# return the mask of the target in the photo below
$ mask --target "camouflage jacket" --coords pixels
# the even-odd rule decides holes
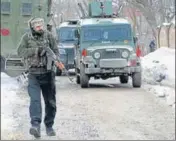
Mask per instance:
[[[18,54],[20,57],[24,58],[27,67],[27,71],[28,69],[29,73],[38,74],[43,74],[47,72],[48,72],[46,68],[47,62],[47,58],[46,56],[40,57],[38,55],[38,48],[41,47],[50,47],[59,59],[59,52],[58,50],[56,41],[52,34],[47,31],[45,31],[43,35],[44,36],[38,37],[40,36],[33,36],[30,32],[23,35],[17,50]],[[52,67],[53,67],[52,70],[56,69],[55,68],[54,64]]]

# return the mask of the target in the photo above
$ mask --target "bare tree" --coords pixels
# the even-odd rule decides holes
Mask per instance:
[[[141,11],[146,19],[146,20],[150,26],[156,38],[156,29],[157,25],[158,25],[164,22],[170,22],[173,18],[175,15],[175,8],[173,8],[173,6],[175,2],[175,0],[126,0],[127,2],[135,7]]]
[[[145,17],[146,21],[150,27],[153,32],[156,38],[156,27],[160,24],[164,22],[170,22],[173,18],[175,15],[175,9],[174,4],[175,6],[175,0],[112,0],[112,1],[114,12],[115,13],[121,16],[123,16],[123,9],[125,6],[129,6],[129,7],[138,9],[143,15]],[[81,3],[84,10],[86,16],[88,13],[88,0],[72,0],[74,1],[68,0],[53,0],[53,7],[52,9],[53,13],[57,15],[57,18],[55,18],[57,25],[60,23],[61,19],[63,20],[67,20],[69,18],[81,17],[81,12],[77,5],[79,2]],[[135,26],[135,25],[139,26],[139,23],[135,23],[136,21],[136,16],[134,11],[129,11],[131,12],[130,14]]]

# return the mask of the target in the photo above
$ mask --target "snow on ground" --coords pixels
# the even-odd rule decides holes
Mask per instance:
[[[57,87],[57,101],[58,109],[55,127],[58,135],[55,138],[59,139],[120,139],[173,139],[174,137],[175,113],[173,117],[172,110],[165,105],[161,105],[153,96],[149,94],[142,89],[132,89],[131,82],[126,85],[121,85],[119,82],[119,78],[113,78],[105,81],[99,80],[95,81],[91,80],[96,85],[98,81],[102,84],[92,86],[90,89],[81,89],[78,85],[70,83],[67,77],[57,77],[56,81]],[[33,139],[28,133],[30,125],[29,122],[29,98],[24,91],[19,93],[19,89],[21,89],[14,78],[10,78],[5,73],[1,73],[1,124],[1,136],[2,140],[23,139]],[[144,69],[146,69],[153,71],[152,67],[149,69],[150,65],[156,66],[151,62],[153,58],[148,60],[148,64],[143,65],[144,71],[148,77],[144,75],[144,79],[146,83],[145,88],[149,90],[152,89],[156,92],[163,90],[165,90],[169,95],[168,90],[174,90],[170,82],[167,86],[168,81],[173,81],[173,76],[167,72],[168,70],[163,71],[167,76],[165,80],[160,83],[154,81],[157,77],[153,77],[152,73]],[[49,138],[45,135],[45,128],[42,123],[42,139],[52,139],[54,138]],[[147,62],[147,58],[153,54],[151,54],[142,59],[143,63]],[[111,84],[115,84],[115,86],[110,86]],[[172,104],[172,97],[170,97],[171,101]],[[157,61],[157,58],[153,60]],[[160,85],[164,85],[161,88]],[[108,85],[101,85],[106,84]]]
[[[175,49],[170,49],[166,47],[161,47],[163,48],[160,48],[154,52],[149,54],[146,56],[142,58],[143,77],[144,90],[145,89],[153,93],[157,95],[155,96],[167,98],[166,99],[166,101],[168,105],[175,107]]]
[[[14,106],[18,103],[19,105],[21,101],[20,100],[17,96],[16,93],[18,89],[17,81],[13,78],[10,77],[4,73],[1,73],[1,134],[2,140],[4,137],[11,136],[12,131],[15,131],[16,127],[18,126],[14,119],[15,119],[15,113],[13,112],[16,112],[14,108]],[[9,137],[10,139],[15,138],[13,137]]]
[[[156,96],[165,98],[168,105],[173,106],[175,109],[175,50],[173,49],[165,48],[161,48],[150,54],[142,58],[143,78],[143,88],[152,93],[156,94]],[[19,130],[19,129],[23,130],[19,124],[24,124],[21,120],[25,120],[27,119],[23,118],[28,116],[28,106],[25,99],[20,99],[20,98],[17,94],[20,88],[15,79],[8,76],[4,73],[1,73],[1,134],[1,138],[7,139],[19,139],[20,134],[15,130]],[[105,84],[114,82],[118,84],[120,82],[116,79],[118,78],[113,78],[106,81],[107,82],[98,80],[102,83],[106,82],[105,83]],[[62,82],[65,86],[63,86],[63,89],[68,88],[68,84],[70,86],[69,82],[66,86],[65,81],[63,82]],[[62,86],[59,83],[59,91],[62,90]],[[27,132],[28,128],[26,128],[25,132]],[[95,84],[98,81],[94,81]],[[91,92],[95,92],[93,90],[93,88]],[[80,93],[82,93],[82,90],[80,90]],[[29,124],[25,124],[25,128],[27,125]],[[76,85],[76,89],[78,89],[77,87]],[[75,90],[75,85],[74,88]],[[89,91],[91,90],[90,88]]]

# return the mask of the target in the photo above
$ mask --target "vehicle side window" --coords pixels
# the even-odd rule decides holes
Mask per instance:
[[[7,2],[1,1],[1,14],[10,14],[11,10],[11,5],[10,1],[5,1]]]
[[[100,40],[101,38],[101,29],[85,29],[84,32],[84,41],[95,40]]]
[[[116,26],[112,26],[96,27],[84,27],[83,30],[83,41],[118,41],[131,40],[131,34],[130,30],[131,31],[129,26],[127,25],[114,25]]]
[[[59,36],[59,40],[62,42],[63,41],[75,41],[76,37],[75,36],[75,28],[65,27],[67,28],[61,28],[57,31]]]
[[[60,33],[60,37],[64,39],[74,39],[74,32],[68,31],[63,31],[61,32]]]

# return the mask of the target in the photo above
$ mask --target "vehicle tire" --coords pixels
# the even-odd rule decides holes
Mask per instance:
[[[62,74],[62,70],[58,69],[57,70],[56,76],[57,74],[57,76],[61,76]]]
[[[128,82],[129,78],[128,74],[126,77],[126,75],[122,75],[118,78],[120,78],[120,82],[123,84],[129,83]]]
[[[142,84],[142,79],[141,72],[135,72],[137,73],[133,73],[132,76],[132,84],[134,88],[140,88]]]
[[[89,76],[85,74],[85,68],[83,64],[81,64],[80,67],[80,80],[81,88],[88,88],[89,86]]]
[[[75,68],[76,79],[76,83],[79,84],[80,84],[80,77],[78,73],[77,68]]]
[[[76,77],[76,83],[79,84],[80,84],[80,76],[78,74]]]
[[[1,59],[1,72],[5,72],[5,60],[2,56]]]

